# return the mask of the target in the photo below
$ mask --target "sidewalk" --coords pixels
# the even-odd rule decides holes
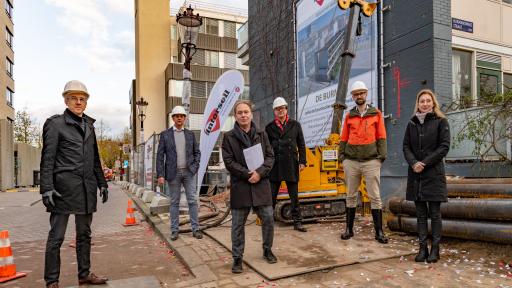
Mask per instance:
[[[244,262],[244,272],[238,275],[231,273],[232,260],[230,251],[207,235],[214,233],[207,230],[203,239],[199,240],[192,237],[190,233],[181,234],[177,241],[169,241],[170,232],[168,219],[150,215],[148,206],[129,192],[125,192],[132,198],[148,221],[167,244],[191,271],[195,278],[184,282],[177,283],[172,287],[191,287],[195,288],[218,287],[380,287],[512,287],[512,250],[508,246],[477,242],[448,239],[443,240],[441,255],[441,261],[435,264],[419,263],[414,262],[417,244],[416,237],[399,233],[389,233],[391,245],[409,245],[410,249],[409,256],[398,256],[380,260],[326,269],[271,281],[256,272]],[[304,237],[317,238],[338,236],[344,226],[342,223],[318,223],[306,226],[311,230]],[[359,239],[372,238],[371,220],[363,218],[355,224],[356,233],[362,234]],[[274,252],[280,261],[287,261],[281,256],[294,252],[295,254],[294,261],[304,261],[306,257],[294,250],[296,246],[291,247],[282,247]],[[230,227],[226,224],[213,230],[224,229],[223,234],[229,237]],[[349,240],[347,245],[365,246],[364,242],[357,240]],[[316,252],[318,263],[322,264],[325,259],[322,251]],[[348,247],[339,257],[341,258],[354,253],[352,248]],[[248,221],[247,229],[253,229],[251,221]],[[321,241],[317,244],[329,244]],[[278,267],[270,265],[270,269]]]

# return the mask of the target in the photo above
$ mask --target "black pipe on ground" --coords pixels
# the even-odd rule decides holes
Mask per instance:
[[[441,204],[441,213],[443,218],[475,219],[480,220],[485,220],[512,221],[512,199],[499,199],[471,198],[461,199],[451,198],[446,202]],[[415,202],[396,197],[394,197],[389,200],[389,208],[392,213],[397,214],[403,214],[411,216],[416,216]]]
[[[478,198],[512,198],[512,184],[447,184],[448,193],[448,197]]]
[[[512,244],[512,223],[482,221],[470,221],[447,219],[442,219],[442,236],[464,239],[491,242],[502,244]],[[416,218],[413,217],[403,216],[388,215],[387,220],[388,228],[393,231],[401,231],[409,233],[416,233]],[[429,219],[429,234],[430,232],[430,221]]]

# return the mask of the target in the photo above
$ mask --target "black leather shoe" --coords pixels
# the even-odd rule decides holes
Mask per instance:
[[[202,239],[203,237],[203,235],[201,231],[197,230],[196,231],[192,231],[194,232],[192,233],[194,238],[198,239]]]
[[[175,231],[171,232],[170,240],[173,241],[177,240],[179,236],[179,232],[178,231]]]
[[[426,244],[420,244],[420,248],[418,253],[415,258],[415,262],[425,262],[429,256],[428,247],[429,246],[425,243]]]
[[[436,263],[440,258],[439,249],[439,245],[432,244],[431,249],[431,251],[427,259],[427,262],[430,263]]]
[[[263,256],[266,261],[270,264],[272,264],[277,263],[277,259],[273,253],[272,253],[271,249],[265,249],[264,254]]]
[[[80,279],[79,280],[79,286],[87,284],[90,285],[100,285],[105,284],[108,280],[108,278],[103,277],[99,277],[94,274],[95,273],[90,273],[87,277]]]
[[[232,273],[238,274],[243,272],[243,262],[242,258],[234,258],[233,261],[232,269]]]
[[[304,226],[303,227],[301,222],[297,222],[295,223],[294,224],[294,230],[296,230],[302,232],[307,232],[307,230]]]

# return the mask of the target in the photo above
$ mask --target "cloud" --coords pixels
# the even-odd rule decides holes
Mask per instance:
[[[73,33],[68,36],[67,43],[71,43],[64,47],[67,52],[85,59],[93,71],[106,71],[132,65],[134,52],[134,38],[133,31],[125,30],[115,33],[111,31],[114,29],[106,10],[105,6],[109,7],[113,10],[118,11],[124,7],[131,6],[134,1],[122,0],[106,0],[102,1],[94,0],[46,0],[47,3],[61,9],[62,13],[58,17],[58,22],[66,29]]]
[[[134,1],[132,0],[106,0],[107,5],[112,11],[126,14],[131,15],[135,14],[134,13],[134,7],[133,5]]]

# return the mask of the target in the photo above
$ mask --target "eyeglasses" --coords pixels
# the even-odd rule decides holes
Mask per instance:
[[[367,93],[366,91],[360,91],[362,92],[358,92],[352,93],[352,96],[355,97],[365,96]]]
[[[71,102],[76,102],[81,101],[79,102],[84,102],[86,103],[88,99],[85,97],[81,97],[71,96],[67,98],[69,99],[67,100],[73,101]]]

